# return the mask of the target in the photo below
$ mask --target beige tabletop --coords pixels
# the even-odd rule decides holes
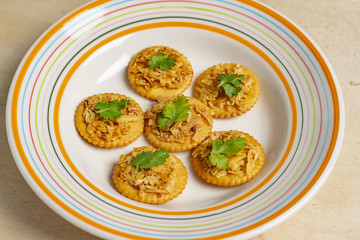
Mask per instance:
[[[360,109],[360,0],[261,0],[266,4],[288,17],[308,33],[317,43],[327,56],[334,68],[340,83],[345,102],[346,124],[344,140],[341,152],[333,171],[325,184],[311,201],[294,215],[281,224],[253,239],[256,240],[285,239],[314,240],[351,239],[356,240],[360,239]],[[0,239],[97,239],[64,220],[44,204],[33,192],[24,180],[17,168],[12,156],[7,142],[5,120],[5,108],[9,87],[15,72],[23,56],[36,39],[50,26],[56,21],[74,9],[87,2],[86,0],[0,0],[0,113],[1,117],[0,126],[0,183]]]

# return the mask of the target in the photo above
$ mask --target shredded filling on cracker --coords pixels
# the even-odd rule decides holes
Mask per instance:
[[[182,54],[168,47],[158,46],[154,47],[145,49],[140,56],[139,54],[133,64],[128,67],[129,74],[135,74],[135,84],[139,86],[143,86],[147,90],[154,88],[159,88],[176,89],[181,88],[184,82],[191,81],[193,71],[186,57]],[[174,58],[176,62],[176,64],[173,68],[166,71],[161,70],[156,68],[155,69],[148,67],[148,62],[152,56],[160,52],[164,53]]]
[[[155,104],[150,110],[146,111],[144,115],[148,122],[147,124],[152,127],[151,129],[152,133],[158,137],[160,141],[168,142],[172,142],[183,143],[190,138],[196,142],[200,141],[202,137],[200,133],[201,133],[201,126],[205,126],[203,124],[204,121],[208,126],[212,126],[212,119],[209,118],[208,115],[213,115],[213,111],[204,105],[199,103],[195,102],[190,103],[190,110],[187,119],[182,121],[176,122],[169,127],[165,127],[163,130],[159,130],[157,121],[158,115],[163,111],[164,105],[164,99],[158,99],[159,103]]]
[[[207,75],[203,76],[199,83],[199,87],[197,88],[198,94],[197,98],[208,106],[212,109],[220,109],[226,111],[231,107],[235,107],[241,111],[245,112],[254,105],[254,98],[249,96],[253,93],[253,86],[256,81],[252,75],[245,75],[243,83],[240,85],[241,90],[235,97],[229,98],[225,93],[224,89],[218,86],[219,82],[214,80],[214,76],[218,76],[222,74],[244,74],[243,67],[239,64],[226,64],[227,68],[223,69],[225,64],[221,64],[214,66],[213,71]]]
[[[231,174],[240,176],[253,175],[256,161],[258,161],[262,153],[261,147],[259,145],[255,145],[252,141],[248,141],[246,146],[242,150],[236,154],[229,156],[229,169],[220,169],[215,166],[213,166],[208,158],[212,149],[212,144],[214,140],[220,140],[225,141],[234,138],[234,136],[231,132],[224,134],[220,134],[219,132],[215,132],[210,135],[210,137],[197,147],[192,153],[192,157],[198,157],[204,170],[217,178]]]
[[[114,120],[107,120],[103,119],[96,113],[95,109],[95,105],[103,100],[112,101],[118,99],[115,97],[108,97],[110,96],[103,97],[99,96],[95,96],[85,101],[84,104],[85,109],[83,115],[86,125],[87,125],[86,130],[92,138],[96,137],[101,138],[107,141],[114,141],[129,133],[132,123],[141,120],[142,116],[137,107],[133,102],[130,102],[126,108],[122,110],[123,115]]]
[[[118,164],[121,173],[119,177],[122,181],[126,181],[132,186],[139,190],[139,195],[146,193],[169,194],[171,190],[166,187],[168,187],[167,183],[174,169],[167,160],[164,164],[146,169],[137,169],[131,163],[132,160],[143,151],[150,151],[155,150],[151,147],[143,147],[141,148],[135,148],[130,154],[126,155],[122,155]]]

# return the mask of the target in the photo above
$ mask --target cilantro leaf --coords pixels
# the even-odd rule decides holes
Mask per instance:
[[[143,151],[132,160],[131,164],[135,166],[137,171],[139,168],[144,169],[145,169],[153,167],[164,164],[166,161],[166,159],[170,157],[170,155],[169,151],[168,151],[163,148],[159,148],[161,149],[155,150],[152,154],[151,151],[146,151],[148,152]]]
[[[221,83],[217,86],[219,87],[223,87],[224,91],[225,89],[225,94],[230,98],[237,95],[241,90],[240,83],[241,85],[243,80],[244,75],[240,74],[221,74],[218,78],[218,79],[220,82]]]
[[[237,153],[244,148],[247,144],[247,139],[242,137],[239,137],[235,138],[223,141],[219,140],[216,140],[213,142],[213,146],[212,153],[217,154],[223,154],[232,155]]]
[[[228,156],[233,155],[237,153],[243,149],[247,144],[247,139],[242,137],[237,137],[237,138],[226,140],[225,141],[217,140],[213,141],[212,146],[212,150],[210,153],[209,159],[212,165],[217,167],[220,169],[228,169]]]
[[[227,157],[221,154],[210,154],[209,159],[212,165],[215,166],[220,169],[228,169],[229,164],[228,159]]]
[[[149,150],[148,152],[142,151],[141,153],[134,158],[131,162],[132,165],[136,166],[136,170],[138,170],[140,167],[141,166],[148,161],[151,155],[151,153]]]
[[[170,103],[169,102],[165,102],[163,112],[158,115],[158,126],[161,130],[168,126],[170,127],[174,122],[181,121],[185,120],[188,116],[190,108],[189,101],[184,95],[180,95]]]
[[[100,102],[95,105],[95,112],[99,114],[101,118],[105,119],[106,120],[114,120],[119,117],[123,115],[125,115],[120,111],[126,108],[128,103],[130,103],[130,100],[128,99],[122,99],[120,100],[116,100],[112,101],[104,100]]]
[[[156,55],[152,56],[152,57],[148,62],[149,66],[154,69],[156,68],[160,68],[162,70],[166,71],[170,69],[171,70],[173,66],[175,66],[176,63],[174,58],[165,54],[161,52]]]

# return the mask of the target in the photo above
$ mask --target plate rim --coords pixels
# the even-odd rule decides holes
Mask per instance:
[[[335,127],[337,127],[336,132],[337,137],[334,142],[334,136],[328,149],[332,149],[331,154],[327,153],[325,158],[328,158],[328,162],[320,175],[315,182],[307,192],[303,194],[299,201],[284,211],[286,214],[281,214],[280,217],[274,219],[273,223],[264,224],[263,226],[270,228],[285,220],[297,211],[309,201],[321,187],[325,182],[336,162],[336,159],[339,155],[344,134],[345,122],[344,104],[340,86],[334,71],[328,59],[316,43],[298,26],[278,12],[262,3],[245,0],[235,0],[254,7],[254,5],[258,8],[264,10],[271,10],[269,15],[273,17],[275,16],[283,20],[280,22],[290,29],[294,34],[294,30],[299,33],[305,37],[300,39],[310,41],[305,45],[313,48],[311,53],[318,52],[317,60],[322,60],[326,63],[321,66],[326,66],[328,71],[327,80],[332,79],[333,86],[329,85],[331,90],[334,106],[336,102],[339,115],[334,122],[334,129],[333,136],[335,131]],[[30,177],[25,169],[26,165],[23,160],[22,156],[26,158],[13,143],[17,141],[13,139],[13,129],[14,127],[12,115],[14,94],[20,94],[13,91],[18,79],[21,78],[24,67],[28,60],[30,55],[38,48],[40,44],[46,36],[54,34],[69,22],[79,15],[97,6],[110,2],[110,0],[104,1],[93,1],[80,7],[68,14],[55,23],[38,38],[25,55],[18,67],[11,84],[7,100],[6,109],[6,130],[9,143],[12,154],[17,165],[25,180],[40,198],[58,214],[77,226],[82,225],[74,222],[73,216],[68,216],[64,215],[63,209],[59,209],[59,206],[55,205],[54,200],[48,196],[44,195],[44,191],[39,186],[34,184],[34,180]],[[82,228],[87,231],[89,231],[88,225],[84,225]],[[332,94],[336,92],[336,97]],[[259,230],[258,227],[253,230]],[[263,228],[262,232],[267,230]]]

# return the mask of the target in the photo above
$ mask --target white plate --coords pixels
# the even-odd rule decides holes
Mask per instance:
[[[344,127],[344,107],[340,89],[333,70],[321,51],[305,33],[277,12],[257,2],[212,0],[211,1],[110,1],[103,3],[96,1],[80,8],[62,19],[41,36],[24,58],[14,78],[9,94],[7,105],[7,132],[12,152],[19,168],[29,184],[44,202],[66,219],[85,230],[103,238],[166,239],[234,238],[242,239],[254,236],[279,223],[306,203],[325,181],[335,163],[343,137]],[[199,178],[192,168],[189,151],[175,154],[184,162],[189,174],[188,184],[181,195],[168,203],[157,205],[142,204],[123,197],[113,186],[111,178],[113,168],[121,154],[127,153],[135,146],[149,145],[144,135],[127,147],[115,149],[103,149],[91,146],[78,135],[74,125],[74,113],[77,106],[84,98],[97,93],[115,92],[127,95],[139,103],[144,111],[154,103],[138,95],[128,82],[126,69],[131,57],[144,48],[153,45],[165,45],[175,48],[189,58],[194,70],[194,79],[203,71],[215,64],[229,62],[239,62],[254,71],[260,82],[260,97],[254,108],[244,115],[229,119],[214,119],[214,130],[238,129],[249,133],[261,143],[265,150],[266,162],[259,175],[248,183],[235,187],[218,187],[207,184]],[[193,93],[193,84],[184,93],[190,97]]]

